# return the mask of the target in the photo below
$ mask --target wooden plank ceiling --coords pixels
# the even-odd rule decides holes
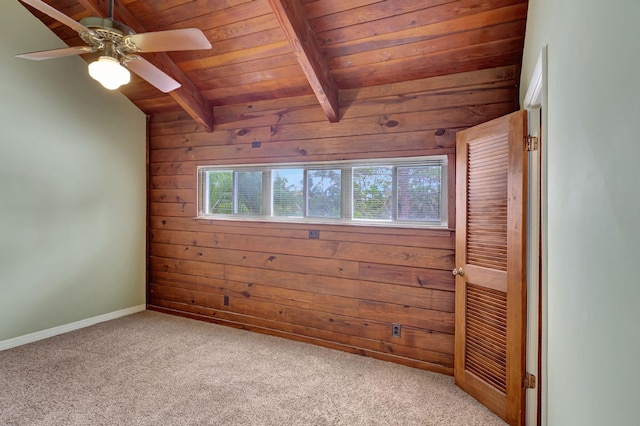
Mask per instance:
[[[518,76],[521,62],[528,0],[115,0],[115,18],[139,32],[195,27],[201,29],[212,44],[211,50],[146,54],[146,58],[183,84],[181,88],[166,95],[137,77],[120,90],[147,115],[184,110],[206,130],[213,130],[214,106],[224,106],[314,94],[328,121],[339,121],[341,114],[338,108],[340,91],[507,66],[514,67]],[[76,21],[87,16],[107,16],[107,0],[44,0]],[[84,45],[75,32],[38,12],[33,12],[68,45]],[[464,87],[468,83],[461,77],[458,85]]]

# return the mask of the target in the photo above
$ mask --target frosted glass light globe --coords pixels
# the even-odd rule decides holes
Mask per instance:
[[[117,59],[107,56],[101,56],[98,60],[91,63],[88,67],[89,75],[94,79],[101,83],[104,87],[110,90],[114,90],[125,84],[130,83],[130,73],[126,68],[121,65]]]

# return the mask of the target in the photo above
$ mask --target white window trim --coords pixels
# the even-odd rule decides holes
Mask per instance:
[[[448,155],[433,155],[431,156],[390,158],[361,160],[327,161],[293,163],[270,163],[223,165],[203,165],[197,167],[197,178],[198,210],[196,219],[210,220],[308,224],[391,227],[402,228],[411,228],[448,229],[448,178]],[[359,219],[350,218],[353,212],[353,189],[351,171],[341,179],[341,218],[335,219],[308,217],[305,209],[305,217],[294,217],[272,216],[273,205],[272,198],[271,171],[276,169],[297,168],[305,168],[304,181],[306,190],[306,170],[321,168],[338,168],[371,167],[389,165],[396,167],[415,165],[437,161],[442,164],[440,212],[441,222],[434,222],[397,220],[397,207],[392,211],[393,220]],[[202,172],[216,170],[225,171],[254,170],[263,169],[263,210],[266,214],[260,215],[214,214],[204,214],[203,205],[209,205],[209,193],[202,188],[203,179]],[[396,179],[397,174],[394,169],[393,185],[394,189],[393,202],[395,207],[397,203]],[[234,188],[234,212],[236,194]]]

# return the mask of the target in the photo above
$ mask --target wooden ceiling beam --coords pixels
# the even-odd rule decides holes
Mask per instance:
[[[166,53],[162,52],[152,54],[152,63],[181,83],[181,87],[168,93],[194,120],[208,132],[213,132],[213,109],[211,105],[195,85]],[[114,17],[138,33],[146,32],[145,28],[131,12],[120,2],[115,2],[114,11]],[[79,0],[77,1],[92,14],[96,16],[106,16],[108,5],[108,0]]]
[[[299,0],[269,0],[275,15],[278,20],[305,75],[330,122],[339,122],[339,102],[337,86],[329,71],[327,62],[315,43],[315,36]]]

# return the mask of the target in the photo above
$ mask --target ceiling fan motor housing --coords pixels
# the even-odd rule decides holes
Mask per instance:
[[[86,17],[79,22],[90,30],[79,34],[83,41],[99,50],[103,49],[103,55],[117,58],[116,52],[124,56],[134,54],[139,51],[134,44],[127,36],[136,34],[131,28],[119,22],[109,18],[93,17]]]

